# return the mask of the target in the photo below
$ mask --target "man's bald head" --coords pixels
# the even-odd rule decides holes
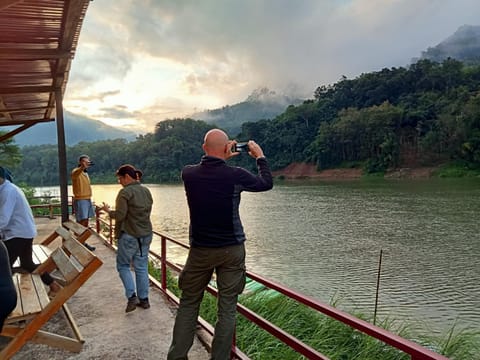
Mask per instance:
[[[225,158],[227,150],[227,145],[229,141],[227,134],[223,131],[219,129],[212,129],[205,134],[203,148],[206,154],[212,156],[223,158]]]

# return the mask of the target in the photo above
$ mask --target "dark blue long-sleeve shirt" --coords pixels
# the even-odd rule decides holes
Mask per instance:
[[[257,159],[258,176],[242,168],[230,166],[222,159],[210,156],[204,156],[199,164],[185,166],[182,172],[182,176],[190,212],[190,242],[192,246],[205,247],[220,247],[241,244],[246,240],[239,214],[240,194],[243,191],[258,192],[270,190],[273,186],[272,175],[265,158]]]
[[[10,263],[7,249],[2,241],[0,241],[0,332],[2,329],[4,321],[15,307],[17,300],[17,296],[14,284],[12,278],[10,267]]]

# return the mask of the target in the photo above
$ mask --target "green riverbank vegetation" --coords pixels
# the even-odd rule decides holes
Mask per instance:
[[[434,176],[442,178],[480,178],[480,168],[472,167],[467,163],[463,163],[457,161],[441,166],[434,172]]]
[[[437,166],[444,164],[456,164],[457,170],[447,168],[439,171],[439,176],[464,176],[465,171],[459,171],[458,166],[477,176],[480,171],[480,65],[467,65],[452,58],[441,63],[421,60],[407,67],[386,68],[376,72],[365,73],[353,79],[342,78],[334,84],[318,86],[311,98],[296,106],[291,105],[281,114],[272,119],[259,119],[242,123],[240,134],[229,134],[239,141],[253,139],[262,146],[273,170],[280,170],[292,163],[315,164],[319,170],[339,167],[345,163],[361,163],[364,173],[382,173],[388,169]],[[115,183],[114,171],[120,164],[131,163],[144,171],[144,183],[177,182],[183,165],[198,162],[202,154],[203,133],[216,125],[193,119],[166,119],[158,122],[153,132],[138,136],[133,142],[122,139],[80,143],[67,148],[68,169],[75,168],[79,154],[88,153],[95,163],[89,174],[93,183]],[[58,158],[56,145],[25,146],[21,150],[22,160],[12,169],[16,178],[32,186],[58,185]],[[232,163],[251,168],[255,164],[244,156],[237,156]]]
[[[370,360],[374,359],[391,360],[409,360],[410,356],[382,342],[355,330],[344,324],[307,307],[272,290],[268,290],[258,283],[249,280],[245,292],[238,298],[240,303],[311,347],[332,359],[343,360]],[[422,335],[413,329],[413,324],[400,323],[392,319],[385,319],[377,323],[378,326],[419,344],[453,360],[470,360],[477,359],[480,352],[480,331],[458,329],[453,325],[449,331],[440,335]],[[252,359],[259,360],[300,360],[305,358],[253,323],[248,321],[242,315],[237,315],[236,344],[238,348]],[[206,292],[200,310],[200,316],[214,326],[216,321],[216,297]],[[177,296],[181,295],[177,283],[177,278],[167,272],[167,287]],[[150,273],[159,280],[161,272],[154,265],[150,264]],[[357,313],[352,315],[372,323],[372,317]],[[333,301],[331,305],[337,307],[337,303]]]

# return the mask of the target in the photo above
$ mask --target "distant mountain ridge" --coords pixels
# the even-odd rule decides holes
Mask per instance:
[[[246,122],[256,122],[263,119],[273,119],[284,112],[291,105],[300,105],[307,99],[301,99],[277,93],[265,87],[260,87],[252,92],[244,101],[231,105],[226,105],[221,108],[197,112],[187,117],[197,120],[201,120],[226,130],[233,138],[240,133],[242,124]],[[420,58],[413,58],[412,63],[421,59],[427,59],[432,61],[441,62],[449,57],[453,58],[468,64],[480,64],[480,26],[468,25],[462,25],[453,34],[438,44],[422,52]],[[137,135],[133,132],[106,125],[102,122],[65,111],[65,133],[67,145],[74,145],[82,141],[89,142],[111,139],[122,138],[133,141]],[[21,146],[32,145],[53,144],[57,143],[56,132],[56,126],[54,122],[38,124],[15,136],[16,143]]]
[[[230,135],[234,136],[241,132],[241,125],[246,122],[255,122],[264,119],[272,119],[285,111],[288,106],[301,104],[304,100],[295,98],[285,95],[279,94],[265,87],[254,90],[245,101],[232,105],[227,105],[218,109],[204,111],[193,114],[189,117],[196,120],[202,120],[208,123],[214,124],[228,132]]]
[[[437,62],[441,62],[449,57],[461,61],[467,65],[478,64],[480,63],[480,26],[464,25],[459,27],[455,33],[434,47],[430,47],[425,51],[422,52],[421,59],[426,59]]]
[[[70,146],[74,145],[82,141],[89,142],[111,139],[123,138],[129,140],[134,140],[137,135],[133,132],[113,127],[106,124],[100,121],[91,119],[80,115],[65,111],[64,116],[65,132],[66,144]],[[14,137],[16,143],[20,146],[51,144],[57,144],[57,137],[56,122],[40,123],[20,133]]]
[[[249,95],[245,101],[232,105],[227,105],[221,108],[194,113],[190,117],[196,120],[202,120],[210,124],[214,124],[223,129],[233,136],[241,132],[241,127],[244,122],[255,122],[264,119],[272,119],[284,112],[289,105],[300,105],[304,100],[298,99],[285,95],[278,94],[270,89],[263,87],[255,90]],[[480,64],[480,26],[468,25],[463,25],[457,29],[455,33],[437,45],[422,52],[420,58],[413,58],[412,63],[416,62],[421,59],[426,59],[440,63],[450,57],[468,64]]]

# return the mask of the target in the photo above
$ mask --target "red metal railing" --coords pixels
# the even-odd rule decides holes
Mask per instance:
[[[311,298],[252,272],[247,270],[247,277],[263,285],[267,288],[277,291],[285,296],[339,321],[355,329],[379,340],[409,355],[412,360],[448,360],[448,358],[423,347],[412,341],[403,338],[384,329],[367,322],[340,310]],[[309,359],[316,360],[328,360],[329,358],[304,343],[300,340],[270,322],[251,310],[240,304],[237,304],[237,311],[247,319],[271,334],[295,351]],[[166,234],[154,231],[154,235],[160,238],[161,250],[160,255],[151,250],[149,254],[161,264],[161,277],[160,282],[151,277],[153,284],[159,288],[169,300],[178,305],[179,301],[178,297],[167,288],[167,268],[178,273],[183,268],[167,259],[167,241],[189,250],[189,245],[174,239]],[[97,211],[96,224],[97,232],[113,246],[113,237],[112,233],[113,225],[111,219],[105,220]],[[235,346],[232,346],[232,354],[236,359],[249,360],[248,356]],[[198,321],[201,327],[212,336],[214,331],[213,326],[200,317]],[[208,286],[207,291],[217,297],[217,291],[213,286]]]

